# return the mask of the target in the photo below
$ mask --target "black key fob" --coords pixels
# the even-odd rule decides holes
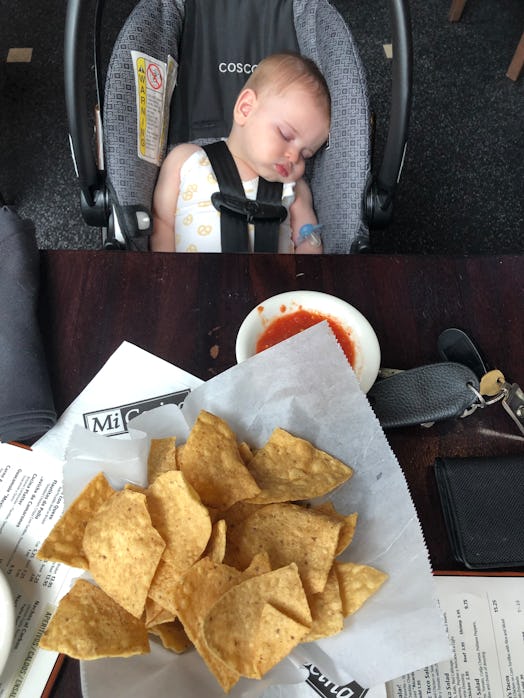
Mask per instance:
[[[487,366],[482,357],[479,351],[469,336],[463,331],[457,328],[448,328],[439,335],[437,342],[438,353],[443,360],[462,364],[470,368],[477,376],[480,379],[488,370]]]

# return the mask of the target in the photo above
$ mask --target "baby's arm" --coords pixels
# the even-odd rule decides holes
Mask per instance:
[[[320,254],[323,250],[322,245],[316,246],[307,239],[299,243],[299,232],[301,227],[307,223],[314,224],[318,222],[313,207],[312,195],[308,185],[304,179],[301,179],[296,182],[295,189],[295,199],[293,203],[290,207],[290,221],[294,243],[296,244],[295,253],[314,254]]]
[[[150,250],[155,251],[176,252],[174,222],[180,184],[180,170],[183,164],[198,147],[192,144],[181,144],[171,151],[162,164],[153,197],[153,230],[150,240]]]

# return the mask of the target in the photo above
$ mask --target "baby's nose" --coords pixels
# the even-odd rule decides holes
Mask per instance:
[[[300,153],[299,149],[294,147],[290,147],[288,151],[287,157],[291,163],[296,164],[300,159]]]

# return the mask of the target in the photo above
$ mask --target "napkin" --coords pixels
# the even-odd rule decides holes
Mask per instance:
[[[41,336],[36,314],[39,279],[39,258],[34,226],[30,220],[22,220],[11,207],[3,206],[0,210],[0,441],[27,441],[41,435],[51,428],[56,421],[56,416]]]

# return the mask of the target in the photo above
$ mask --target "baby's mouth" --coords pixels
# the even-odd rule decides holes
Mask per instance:
[[[275,167],[276,170],[281,177],[286,178],[289,176],[289,172],[287,168],[283,165],[279,164],[276,164]]]

